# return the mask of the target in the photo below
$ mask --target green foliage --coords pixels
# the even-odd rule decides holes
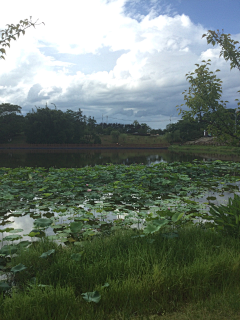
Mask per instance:
[[[28,268],[24,265],[20,263],[21,264],[16,265],[16,266],[11,268],[11,272],[15,273],[14,274],[18,272],[20,272]]]
[[[30,15],[30,22],[28,19],[22,20],[20,20],[19,24],[16,25],[16,26],[12,24],[7,24],[7,26],[8,28],[4,30],[0,30],[2,40],[0,40],[0,51],[2,54],[0,57],[1,59],[5,59],[6,58],[2,55],[5,54],[6,54],[6,52],[4,48],[2,48],[7,46],[10,47],[10,41],[12,40],[16,40],[16,36],[18,36],[18,39],[22,31],[23,36],[24,35],[26,29],[32,26],[35,28],[36,23],[38,20],[34,23],[32,23],[31,18],[32,18]],[[43,24],[45,23],[43,22],[42,22]]]
[[[40,257],[41,258],[46,258],[50,256],[55,253],[55,249],[52,249],[48,251],[43,253]]]
[[[24,126],[24,117],[21,115],[17,115],[17,113],[21,113],[21,107],[17,105],[13,105],[9,103],[2,103],[0,106],[0,143],[2,142],[6,142],[11,139],[23,130]]]
[[[240,236],[240,196],[236,194],[234,194],[234,198],[229,198],[228,200],[228,204],[226,205],[222,205],[218,206],[211,204],[210,209],[210,215],[212,216],[207,215],[207,214],[203,216],[206,220],[213,220],[216,225],[216,229],[222,231],[226,234],[238,237]]]
[[[240,47],[238,46],[239,47],[235,46],[240,44],[239,43],[238,41],[234,41],[230,36],[232,35],[228,34],[220,33],[219,29],[217,29],[217,32],[208,29],[208,33],[202,35],[202,38],[205,37],[207,38],[207,43],[210,44],[210,43],[214,46],[216,45],[214,44],[219,44],[221,47],[220,57],[223,56],[226,61],[230,60],[231,62],[230,67],[231,65],[231,69],[235,67],[237,67],[240,71]]]
[[[203,127],[205,129],[213,135],[217,136],[219,140],[232,144],[239,144],[240,131],[240,127],[236,125],[236,119],[232,117],[226,106],[227,101],[219,101],[222,93],[222,82],[211,70],[210,72],[208,67],[210,58],[207,63],[204,59],[202,65],[195,64],[197,67],[194,72],[189,72],[186,77],[190,84],[189,89],[183,92],[184,96],[185,104],[190,110],[183,110],[182,108],[183,104],[177,109],[184,119],[196,119]],[[217,72],[221,70],[216,70]]]
[[[111,130],[112,142],[117,143],[119,140],[120,132],[117,130],[113,130],[112,132]]]

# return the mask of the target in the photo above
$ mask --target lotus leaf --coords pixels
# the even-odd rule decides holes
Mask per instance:
[[[11,285],[10,287],[9,284],[5,282],[0,282],[0,292],[4,292],[10,289],[11,289]]]
[[[49,226],[53,223],[52,219],[46,218],[40,218],[38,219],[37,219],[34,221],[34,225],[38,227],[45,228]]]
[[[83,227],[83,223],[81,222],[73,222],[71,223],[70,224],[70,228],[73,233],[79,233],[81,232]]]
[[[83,251],[79,253],[75,253],[71,255],[71,259],[75,260],[76,261],[80,261],[84,252],[85,251]]]
[[[39,257],[41,258],[46,258],[54,253],[55,253],[55,249],[52,249],[44,253]]]
[[[24,230],[22,229],[13,229],[15,230],[10,230],[9,233],[13,233],[22,232]]]
[[[82,298],[88,302],[93,302],[97,303],[101,300],[101,296],[98,291],[93,291],[95,292],[88,292],[80,294],[84,297]]]
[[[3,238],[4,241],[12,241],[17,240],[22,238],[22,236],[21,235],[13,234],[14,235],[9,235]]]
[[[21,264],[16,265],[15,267],[11,268],[11,271],[15,273],[20,272],[26,269],[27,269],[27,267],[20,263]]]
[[[7,255],[16,253],[18,251],[18,247],[14,245],[6,245],[2,247],[0,251],[1,254]]]

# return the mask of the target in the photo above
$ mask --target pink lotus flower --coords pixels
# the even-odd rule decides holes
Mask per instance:
[[[91,189],[87,189],[87,192],[91,192],[93,190]]]
[[[86,186],[89,186],[89,184],[86,184]]]

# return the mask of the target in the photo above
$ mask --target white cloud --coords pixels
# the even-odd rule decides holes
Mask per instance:
[[[124,5],[127,0],[107,1],[96,0],[59,2],[43,0],[37,4],[30,0],[14,1],[15,10],[11,12],[12,3],[6,2],[6,11],[12,13],[1,18],[1,29],[7,23],[15,23],[32,15],[34,21],[39,17],[39,22],[44,21],[45,25],[27,29],[25,35],[20,37],[17,41],[11,42],[11,48],[7,50],[6,60],[0,60],[0,102],[9,102],[21,105],[26,113],[35,104],[42,105],[53,102],[61,109],[82,108],[85,114],[101,118],[102,113],[110,115],[122,115],[122,118],[131,121],[137,116],[139,121],[156,120],[160,121],[164,116],[177,115],[175,105],[183,103],[182,91],[189,87],[184,74],[195,69],[195,64],[204,59],[211,59],[213,72],[217,67],[222,70],[221,74],[227,83],[226,90],[236,86],[237,71],[229,72],[229,65],[223,59],[219,59],[219,48],[210,48],[202,37],[206,30],[200,25],[193,24],[189,16],[183,15],[170,16],[166,14],[153,14],[154,10],[138,21],[131,17],[124,15]],[[92,57],[97,55],[101,58],[89,74],[84,72],[77,58],[84,57],[88,53],[93,53]],[[104,65],[108,65],[106,50],[111,51],[127,50],[116,59],[115,66],[110,67],[110,60],[108,71],[102,71],[101,59],[105,57]],[[225,94],[232,99],[234,94],[231,90]],[[102,48],[106,48],[105,55],[99,52]],[[89,64],[92,56],[88,56]],[[149,123],[153,128],[154,123]]]

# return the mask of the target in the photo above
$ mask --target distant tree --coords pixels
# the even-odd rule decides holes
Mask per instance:
[[[140,126],[139,131],[138,129],[139,134],[144,134],[142,135],[149,133],[150,133],[151,128],[145,123],[142,123]]]
[[[2,55],[5,54],[6,54],[6,52],[4,48],[2,48],[7,46],[10,47],[10,41],[13,40],[11,39],[16,40],[16,36],[18,36],[18,39],[22,31],[23,36],[24,35],[26,29],[32,26],[35,28],[35,25],[40,25],[35,23],[38,21],[38,20],[34,23],[32,23],[31,18],[32,18],[30,15],[30,21],[27,20],[29,19],[21,20],[20,20],[19,24],[16,25],[16,26],[12,24],[7,24],[8,28],[4,30],[0,30],[2,40],[0,40],[0,51],[2,54],[0,57],[1,59],[5,59],[6,58]],[[45,23],[43,22],[42,22],[43,24]]]
[[[74,136],[74,128],[71,115],[65,113],[60,110],[53,110],[47,107],[43,108],[37,108],[37,110],[27,114],[25,118],[26,118],[26,125],[25,129],[26,139],[28,143],[47,144],[53,144],[72,143]]]
[[[13,105],[9,103],[2,103],[0,106],[0,142],[6,142],[12,138],[23,130],[24,121],[24,117],[21,115],[17,115],[17,113],[21,113],[21,107],[17,105]]]

